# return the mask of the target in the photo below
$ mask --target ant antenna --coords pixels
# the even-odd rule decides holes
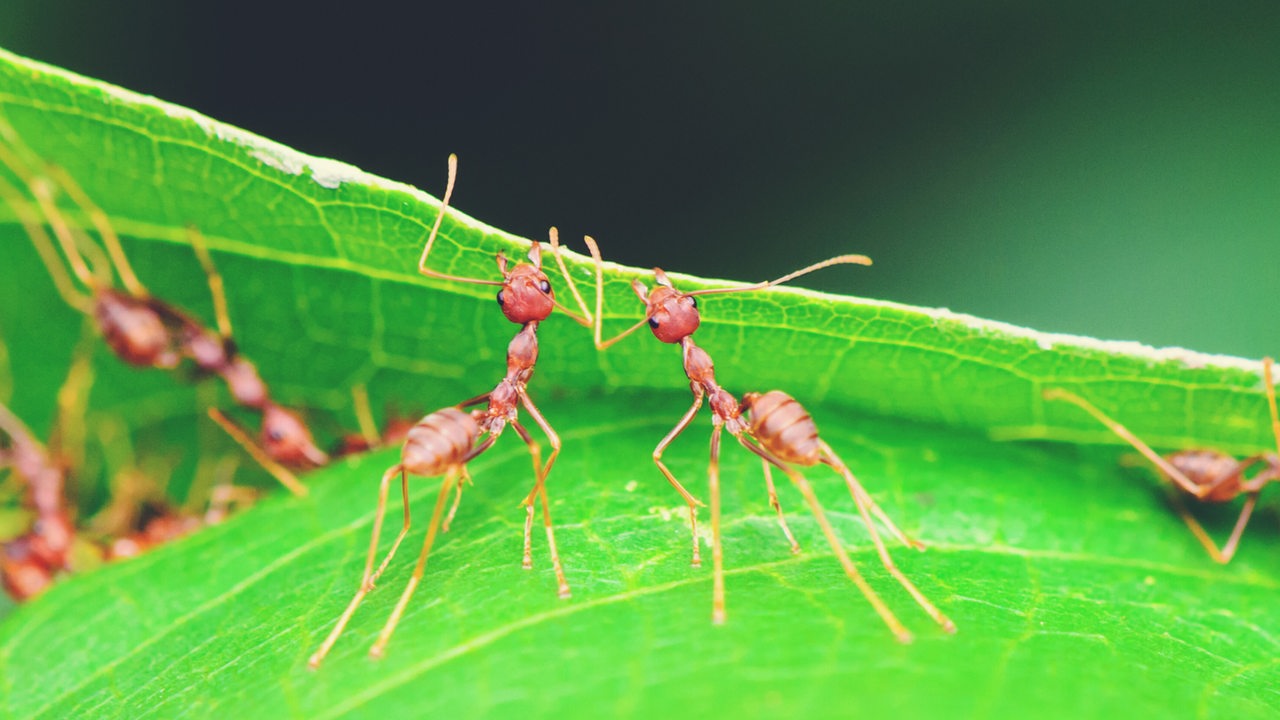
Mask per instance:
[[[494,281],[463,277],[446,274],[431,269],[426,266],[426,260],[440,229],[444,217],[447,211],[456,181],[457,171],[457,154],[450,154],[448,161],[448,177],[446,189],[441,201],[440,209],[421,255],[418,268],[419,272],[430,277],[461,282],[486,285],[502,285],[502,281]]]
[[[580,318],[552,297],[552,303],[566,315],[585,327],[592,327],[595,321],[584,300],[577,289],[576,284],[572,282],[566,265],[560,251],[558,229],[554,226],[549,229],[550,246],[556,262],[566,280],[569,288],[583,314]]]
[[[681,293],[686,296],[730,293],[765,289],[772,286],[783,284],[808,273],[838,264],[853,264],[869,266],[873,263],[867,256],[850,254],[837,256],[811,265],[781,277],[775,280],[740,287],[704,289]],[[659,284],[671,285],[669,279],[665,284],[660,278]],[[665,280],[665,273],[660,276]]]
[[[232,337],[232,328],[228,311],[223,278],[214,265],[203,236],[193,225],[187,225],[187,232],[190,244],[205,272],[212,296],[217,324],[219,333],[224,341]]]
[[[104,211],[93,202],[74,179],[59,166],[50,165],[48,169],[58,184],[76,204],[87,213],[91,222],[97,230],[126,289],[135,297],[144,298],[149,297],[149,293],[136,276],[120,244],[118,236],[112,228]]]
[[[631,334],[648,323],[648,317],[644,318],[631,327],[607,341],[602,341],[603,303],[603,260],[596,241],[591,236],[584,236],[584,240],[587,245],[595,266],[596,284],[596,302],[593,339],[595,347],[599,350],[604,350]],[[633,289],[647,306],[647,297],[642,285],[638,280],[632,285]],[[571,287],[574,286],[567,273],[565,275]]]

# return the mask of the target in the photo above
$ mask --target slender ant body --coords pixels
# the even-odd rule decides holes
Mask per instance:
[[[1174,486],[1176,510],[1192,533],[1215,562],[1226,564],[1233,558],[1261,491],[1269,482],[1280,481],[1280,424],[1273,373],[1273,360],[1269,357],[1262,360],[1264,386],[1278,453],[1265,452],[1238,459],[1231,455],[1212,449],[1189,449],[1162,456],[1125,427],[1079,395],[1066,390],[1055,388],[1046,389],[1042,394],[1047,400],[1068,402],[1082,409],[1127,442],[1154,465],[1161,478]],[[1245,501],[1230,535],[1221,550],[1181,501],[1181,494],[1202,503],[1227,503],[1244,494]],[[1245,475],[1257,469],[1251,477]]]
[[[696,520],[697,503],[661,460],[664,450],[688,427],[705,400],[713,412],[708,476],[711,507],[713,570],[712,622],[723,623],[726,617],[723,559],[720,530],[719,456],[722,433],[727,432],[747,450],[761,458],[771,505],[793,552],[799,549],[782,513],[771,476],[771,466],[786,474],[804,497],[844,571],[899,640],[907,643],[912,637],[858,571],[840,541],[806,478],[795,468],[825,464],[843,476],[884,566],[914,599],[945,631],[954,632],[955,626],[896,567],[875,527],[874,516],[903,544],[919,549],[924,547],[901,532],[872,499],[846,465],[820,437],[810,416],[798,402],[781,391],[745,394],[741,402],[716,382],[712,357],[691,338],[701,322],[696,296],[758,290],[781,284],[812,271],[837,264],[871,264],[865,256],[845,255],[820,262],[774,280],[737,288],[718,288],[684,292],[676,290],[662,269],[654,268],[656,286],[650,291],[638,280],[631,287],[645,307],[645,318],[609,340],[602,340],[603,262],[595,241],[586,237],[596,270],[596,303],[594,317],[594,342],[602,351],[646,324],[659,341],[681,346],[683,365],[694,401],[679,422],[656,446],[652,457],[662,474],[687,502],[693,536],[693,565],[700,565]],[[572,278],[562,269],[572,288]]]
[[[303,419],[274,401],[254,365],[239,352],[233,340],[222,280],[199,233],[189,227],[189,239],[207,277],[216,315],[217,329],[211,329],[175,307],[151,295],[134,272],[107,217],[67,173],[50,165],[37,172],[19,157],[24,151],[12,129],[0,120],[0,162],[24,182],[40,210],[40,216],[32,210],[22,192],[0,176],[0,196],[13,207],[66,304],[90,317],[109,348],[123,361],[135,367],[173,369],[186,359],[202,373],[221,377],[236,403],[260,414],[262,422],[258,449],[243,431],[237,432],[219,412],[215,417],[256,459],[270,458],[264,466],[295,494],[306,495],[306,490],[281,463],[298,468],[327,464],[328,456],[317,448]],[[106,251],[105,255],[86,235],[68,223],[57,203],[58,189],[89,217]],[[45,228],[46,222],[72,271],[68,272]],[[124,291],[113,287],[112,270],[124,286]],[[78,290],[72,276],[87,290]]]
[[[532,568],[531,537],[535,502],[540,500],[551,560],[557,580],[560,598],[571,596],[556,547],[545,480],[561,448],[560,439],[529,396],[527,386],[538,357],[537,327],[556,307],[586,326],[586,320],[573,315],[555,300],[549,280],[541,268],[541,244],[532,241],[527,261],[511,265],[502,252],[496,258],[501,280],[476,279],[445,274],[427,267],[427,259],[440,228],[456,182],[457,157],[449,156],[448,181],[439,212],[421,254],[418,271],[427,276],[452,281],[501,287],[496,296],[504,316],[521,327],[507,347],[507,373],[490,392],[425,416],[408,431],[399,461],[383,474],[366,564],[359,588],[327,638],[309,660],[310,668],[319,667],[365,596],[371,591],[410,529],[408,475],[444,477],[413,574],[369,654],[380,658],[424,572],[437,532],[447,530],[460,501],[463,480],[470,482],[467,463],[491,448],[508,425],[514,429],[530,451],[536,480],[524,502],[526,513],[522,567]],[[392,478],[400,475],[404,514],[402,528],[383,560],[374,566]],[[539,445],[517,418],[523,406],[547,437],[552,450],[543,464]],[[552,250],[560,264],[557,233],[551,229]],[[455,492],[454,503],[445,517],[444,508],[451,490]],[[484,404],[468,413],[463,409]]]

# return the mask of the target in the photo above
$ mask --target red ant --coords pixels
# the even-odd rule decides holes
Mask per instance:
[[[58,575],[71,569],[76,532],[67,498],[67,465],[60,452],[54,453],[39,442],[27,426],[4,405],[0,403],[0,430],[7,438],[7,446],[0,448],[0,467],[9,467],[25,487],[24,503],[31,511],[33,518],[28,530],[18,537],[5,542],[0,560],[0,580],[8,593],[17,601],[24,601],[43,591]],[[74,363],[57,396],[57,425],[62,428],[66,418],[76,411],[91,373],[88,357],[81,355]]]
[[[456,182],[457,158],[451,154],[448,163],[448,181],[439,212],[419,259],[419,272],[433,278],[500,287],[496,297],[505,318],[521,326],[507,349],[507,373],[492,391],[423,417],[407,434],[399,462],[388,469],[382,477],[369,550],[360,586],[330,634],[309,660],[309,666],[317,669],[362,601],[388,565],[410,528],[408,476],[444,477],[414,573],[369,654],[380,658],[425,570],[427,560],[441,522],[444,506],[450,491],[456,487],[454,503],[442,525],[446,531],[461,498],[461,480],[472,481],[465,465],[491,447],[507,426],[512,427],[529,448],[537,481],[523,502],[526,508],[522,567],[531,568],[531,536],[535,501],[540,498],[551,560],[562,599],[571,596],[556,547],[545,480],[561,448],[560,439],[529,396],[526,388],[538,356],[537,327],[556,307],[585,326],[589,322],[573,314],[555,300],[549,280],[541,268],[541,245],[533,240],[525,262],[510,265],[504,253],[498,253],[496,260],[502,280],[486,280],[444,274],[427,267],[427,258],[437,236]],[[405,514],[402,529],[382,562],[375,567],[379,535],[386,510],[390,481],[400,475]],[[517,418],[520,406],[528,412],[547,437],[552,450],[544,465],[539,445]],[[552,251],[564,271],[558,251],[558,235],[553,227],[550,233]],[[462,409],[487,402],[487,407],[466,412]]]
[[[1222,452],[1210,449],[1183,450],[1162,457],[1125,427],[1104,413],[1090,402],[1067,390],[1052,388],[1043,392],[1044,399],[1068,401],[1084,410],[1133,447],[1154,464],[1161,477],[1195,500],[1207,503],[1226,503],[1243,494],[1246,498],[1233,530],[1221,550],[1175,494],[1175,501],[1178,513],[1214,561],[1225,564],[1232,559],[1262,489],[1270,482],[1280,480],[1280,454],[1267,452],[1255,454],[1240,460]],[[1280,450],[1280,415],[1277,411],[1272,358],[1264,358],[1262,362],[1265,391],[1278,452]],[[1250,478],[1246,478],[1244,473],[1259,465],[1263,467]]]
[[[33,511],[34,519],[27,532],[5,543],[0,561],[0,577],[6,590],[15,600],[24,601],[43,591],[59,573],[69,570],[75,531],[65,499],[66,469],[8,408],[0,403],[0,428],[8,437],[8,447],[0,452],[0,466],[8,465],[26,486],[26,503]]]
[[[217,479],[202,510],[174,506],[161,487],[149,481],[147,475],[133,465],[118,474],[111,501],[91,522],[106,539],[103,548],[103,557],[107,562],[131,558],[190,534],[202,528],[220,523],[226,518],[232,505],[245,506],[258,499],[256,492],[249,488],[234,485],[231,481],[237,465],[234,458],[225,458],[213,469]]]
[[[661,269],[654,268],[656,286],[650,291],[637,279],[631,287],[646,307],[645,319],[605,342],[602,338],[603,261],[594,239],[586,238],[596,269],[596,303],[594,319],[594,342],[602,351],[646,324],[659,341],[681,345],[685,370],[694,399],[688,411],[655,448],[652,457],[662,474],[687,502],[693,536],[693,566],[700,565],[696,521],[697,501],[690,495],[662,461],[662,453],[691,422],[706,398],[713,412],[709,471],[713,564],[713,622],[722,624],[726,620],[724,577],[720,530],[719,456],[722,430],[730,433],[743,447],[761,458],[771,505],[794,553],[799,549],[784,519],[771,476],[770,465],[786,473],[803,495],[845,572],[900,641],[907,642],[912,637],[858,571],[834,531],[808,481],[796,468],[825,464],[843,476],[884,566],[938,624],[951,633],[956,627],[898,570],[877,532],[872,514],[904,545],[923,550],[923,545],[907,537],[891,522],[829,445],[820,439],[811,415],[795,400],[783,392],[747,393],[740,402],[716,382],[713,363],[708,353],[696,345],[691,336],[700,324],[697,296],[759,290],[781,284],[813,271],[837,264],[869,265],[872,261],[861,255],[842,255],[809,266],[772,281],[740,287],[679,292]]]
[[[19,158],[18,142],[11,128],[0,122],[0,130],[13,148],[0,141],[0,161],[26,183],[51,229],[76,278],[89,292],[77,290],[44,228],[44,223],[29,207],[19,191],[0,177],[0,194],[14,209],[66,303],[94,320],[105,342],[118,357],[133,366],[172,369],[187,358],[202,372],[221,376],[237,403],[262,414],[261,445],[266,456],[277,462],[264,464],[292,493],[306,495],[306,489],[279,462],[301,467],[324,465],[329,457],[316,447],[307,427],[299,416],[275,403],[253,364],[239,353],[233,340],[222,280],[199,233],[189,227],[190,242],[206,274],[213,300],[218,330],[211,330],[176,308],[152,296],[136,276],[105,213],[93,203],[84,191],[62,169],[47,165],[47,176],[30,171]],[[67,222],[56,205],[55,184],[90,218],[126,291],[117,290],[95,244]],[[215,418],[258,459],[264,454],[254,450],[243,432],[232,431],[229,421],[219,415]],[[91,268],[85,257],[86,251],[98,259]]]

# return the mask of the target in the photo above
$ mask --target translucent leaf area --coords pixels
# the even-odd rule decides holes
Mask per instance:
[[[691,568],[684,507],[651,463],[650,451],[689,405],[677,349],[639,335],[600,355],[572,321],[554,316],[541,327],[542,355],[530,392],[565,442],[550,483],[560,546],[574,597],[557,599],[543,539],[535,534],[535,569],[521,569],[522,498],[532,480],[527,453],[513,436],[476,461],[455,525],[441,540],[384,660],[365,655],[406,581],[440,481],[420,478],[411,485],[415,532],[319,672],[305,663],[357,587],[380,478],[395,452],[354,457],[306,476],[313,493],[303,500],[279,492],[230,520],[139,558],[76,575],[0,620],[0,711],[7,717],[655,717],[841,717],[894,713],[903,717],[1273,717],[1280,707],[1276,596],[1280,581],[1276,516],[1265,499],[1237,558],[1226,568],[1212,563],[1178,518],[1151,470],[1126,460],[1112,438],[1075,407],[1045,404],[1040,390],[1063,386],[1085,395],[1160,448],[1206,445],[1253,453],[1272,443],[1256,362],[1042,334],[938,311],[791,290],[704,298],[699,343],[715,357],[721,382],[733,392],[784,388],[810,408],[827,440],[904,530],[929,543],[928,552],[893,549],[902,568],[960,627],[953,637],[935,627],[880,565],[841,481],[830,471],[808,471],[854,559],[914,634],[914,644],[898,644],[843,574],[798,493],[783,486],[780,499],[804,552],[791,555],[768,505],[758,460],[729,443],[723,468],[729,623],[710,624],[710,568]],[[211,321],[209,291],[186,238],[188,223],[201,229],[224,276],[237,340],[284,402],[304,409],[326,442],[355,427],[350,388],[367,384],[377,415],[414,415],[485,392],[502,375],[505,346],[513,332],[486,289],[427,280],[415,273],[417,255],[439,203],[418,191],[297,153],[183,110],[0,52],[0,112],[32,152],[66,169],[109,214],[141,276],[154,293]],[[228,404],[222,390],[178,375],[130,370],[108,354],[57,294],[11,207],[0,205],[0,332],[5,349],[0,398],[42,435],[51,428],[55,396],[77,347],[94,348],[94,375],[78,501],[85,513],[104,502],[106,478],[120,455],[156,459],[181,497],[198,462],[238,452],[203,418],[206,406]],[[432,264],[451,273],[496,278],[495,253],[522,258],[528,243],[451,212]],[[703,417],[667,453],[672,470],[704,500],[709,422]],[[610,266],[607,278],[607,328],[619,329],[641,317],[628,283],[646,272]],[[1235,505],[1199,513],[1215,537],[1226,536]],[[875,267],[824,271],[849,274],[849,288]],[[570,268],[586,284],[590,266],[575,255]],[[681,288],[711,284],[675,275]],[[1043,440],[1113,443],[1108,448]]]

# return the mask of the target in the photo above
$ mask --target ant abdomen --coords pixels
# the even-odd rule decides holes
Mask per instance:
[[[819,462],[822,450],[816,426],[809,414],[799,402],[785,393],[777,390],[764,393],[748,393],[743,396],[742,409],[749,414],[750,430],[766,450],[783,460],[805,466],[815,465]]]
[[[103,290],[96,295],[95,316],[105,341],[118,356],[126,362],[136,366],[170,368],[176,367],[180,359],[172,346],[172,336],[156,309],[139,299],[113,290]]]
[[[450,467],[460,465],[474,446],[481,432],[480,426],[471,415],[455,407],[448,407],[425,416],[408,432],[402,451],[402,464],[409,473],[424,476],[443,475]]]

